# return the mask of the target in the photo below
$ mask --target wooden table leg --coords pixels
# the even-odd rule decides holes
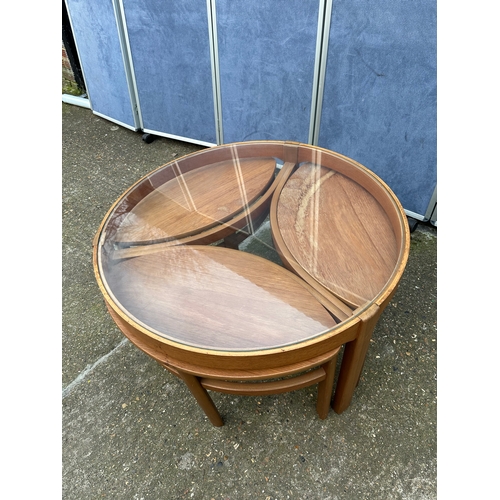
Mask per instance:
[[[333,358],[322,366],[326,373],[326,376],[324,380],[318,384],[318,395],[316,408],[320,419],[325,419],[328,414],[332,398],[332,393],[336,368],[337,356],[336,354]]]
[[[230,248],[238,250],[239,249],[239,245],[249,236],[249,234],[243,231],[239,231],[241,232],[234,233],[227,236],[223,239],[223,246],[227,248]]]
[[[334,411],[339,414],[346,410],[350,404],[353,396],[354,391],[359,381],[372,334],[381,313],[380,309],[377,308],[374,313],[370,312],[360,315],[361,322],[358,337],[354,340],[345,344],[343,356],[337,384],[332,404]]]
[[[196,399],[198,403],[214,426],[223,426],[224,423],[217,409],[205,388],[203,388],[196,376],[179,371],[178,374],[181,379],[185,382],[190,391]]]

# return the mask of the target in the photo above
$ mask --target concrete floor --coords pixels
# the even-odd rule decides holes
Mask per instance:
[[[98,499],[129,500],[211,499],[424,500],[437,498],[436,374],[437,318],[436,290],[437,228],[420,224],[411,235],[411,250],[408,265],[395,296],[376,327],[362,377],[350,407],[341,416],[331,411],[326,420],[318,419],[315,409],[316,387],[281,395],[262,397],[244,397],[213,393],[213,399],[226,423],[221,429],[212,426],[182,382],[166,371],[126,340],[109,317],[94,277],[92,265],[92,239],[112,202],[138,178],[175,158],[202,148],[194,145],[161,137],[147,145],[138,134],[92,114],[90,110],[62,103],[62,267],[62,410],[62,497],[66,500]],[[259,240],[247,242],[245,250],[259,252]],[[263,227],[259,239],[269,238],[268,228]]]

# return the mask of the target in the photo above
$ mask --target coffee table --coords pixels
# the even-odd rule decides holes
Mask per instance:
[[[409,232],[405,214],[398,200],[385,183],[362,165],[337,153],[309,145],[278,141],[254,141],[223,145],[193,153],[158,168],[135,183],[109,209],[95,237],[93,254],[95,275],[109,311],[117,326],[134,344],[184,381],[214,426],[224,423],[208,392],[212,390],[236,394],[274,394],[318,384],[317,413],[326,419],[332,398],[337,354],[345,346],[332,405],[337,414],[348,408],[360,376],[374,325],[395,291],[405,267],[409,251]],[[238,245],[269,216],[274,245],[283,262],[283,267],[255,255],[238,250]]]

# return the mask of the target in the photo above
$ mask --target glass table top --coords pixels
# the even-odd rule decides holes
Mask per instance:
[[[148,332],[177,343],[202,349],[236,351],[272,349],[302,342],[329,332],[358,308],[370,302],[387,286],[401,262],[405,231],[401,208],[391,191],[372,173],[352,160],[312,146],[276,141],[262,141],[221,146],[200,151],[166,164],[141,179],[124,193],[111,208],[98,231],[94,253],[98,282],[108,301],[122,317]],[[245,237],[258,238],[258,227],[270,216],[272,236],[284,265],[280,266],[262,257],[238,250],[237,245]],[[340,315],[327,309],[319,296],[332,297],[343,311]],[[297,265],[301,273],[291,272]]]

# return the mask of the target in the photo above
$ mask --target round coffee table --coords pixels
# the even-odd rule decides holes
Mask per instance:
[[[203,150],[166,164],[139,180],[113,204],[95,236],[93,254],[95,275],[109,311],[118,327],[133,343],[173,373],[183,379],[214,426],[224,424],[207,390],[241,394],[273,394],[318,384],[317,410],[320,418],[326,418],[332,397],[337,353],[345,345],[333,403],[334,410],[339,413],[349,405],[361,372],[373,328],[394,292],[405,267],[409,250],[409,232],[404,211],[394,194],[377,176],[356,162],[333,152],[300,143],[273,141],[256,141],[225,145]],[[237,249],[240,242],[253,233],[269,215],[274,243],[285,267]]]

